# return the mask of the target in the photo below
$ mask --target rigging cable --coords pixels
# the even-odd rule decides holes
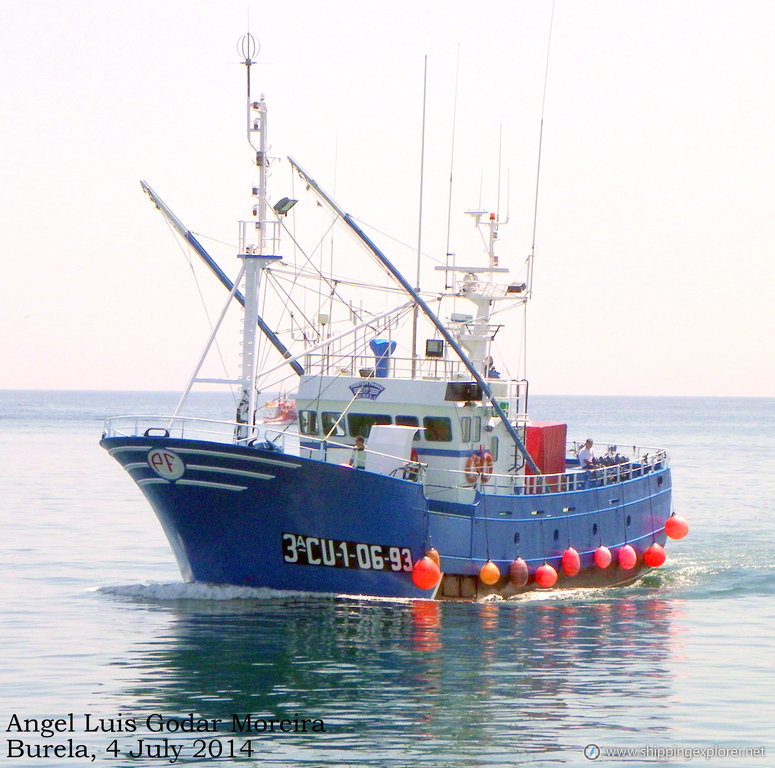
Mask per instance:
[[[175,236],[176,233],[172,225],[165,216],[163,218],[168,228],[173,234],[175,240],[178,244],[180,250],[187,262],[193,278],[211,334],[214,330],[212,319],[208,310],[204,295],[195,270],[194,264],[190,256],[190,247],[185,248],[179,237]],[[227,364],[226,363],[220,346],[216,337],[214,342],[223,370],[225,378],[230,378]],[[235,404],[237,403],[237,396],[235,388],[231,384],[229,388]]]

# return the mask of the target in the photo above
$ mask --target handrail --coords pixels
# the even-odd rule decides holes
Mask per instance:
[[[117,416],[106,418],[104,422],[103,437],[126,437],[149,436],[151,431],[161,431],[163,435],[153,434],[154,437],[192,438],[199,437],[211,439],[220,438],[219,442],[234,444],[233,436],[235,427],[245,427],[241,422],[197,417],[175,417],[142,414]],[[301,451],[320,454],[319,460],[327,462],[329,450],[351,452],[353,448],[352,444],[342,443],[335,440],[304,436],[274,428],[268,425],[255,425],[252,434],[235,442],[248,446],[263,441],[276,447],[285,452],[288,443],[296,443],[295,448]],[[423,478],[428,465],[422,462],[408,460],[404,457],[377,451],[367,448],[363,450],[368,455],[384,457],[400,462],[409,471],[416,472],[419,478]],[[316,442],[318,447],[302,446],[300,441],[302,437],[306,443]],[[127,421],[131,427],[121,428],[116,422]]]
[[[479,475],[473,484],[464,478],[470,473],[465,470],[449,469],[440,471],[464,479],[449,485],[460,488],[478,488],[485,493],[489,488],[498,489],[510,488],[512,493],[534,494],[570,492],[611,485],[630,480],[669,466],[669,454],[663,449],[649,449],[632,446],[636,457],[616,464],[602,465],[591,470],[574,469],[560,473],[536,474],[490,473],[486,477]]]
[[[632,456],[619,462],[587,470],[574,467],[561,473],[539,474],[493,473],[488,475],[485,483],[481,475],[472,483],[466,478],[467,470],[432,468],[433,482],[427,483],[428,464],[420,461],[408,461],[403,457],[383,453],[366,448],[367,455],[383,456],[401,462],[429,487],[478,489],[482,492],[521,494],[565,493],[612,485],[636,478],[669,467],[669,454],[663,449],[627,446]],[[164,430],[164,435],[176,438],[207,439],[232,444],[235,427],[246,426],[235,421],[196,417],[174,417],[144,414],[116,416],[105,419],[104,437],[125,437],[142,436],[152,430]],[[354,448],[351,444],[277,429],[270,425],[258,425],[254,427],[249,437],[239,440],[238,444],[252,445],[261,441],[274,445],[281,451],[323,461],[336,461],[342,452],[349,453]],[[569,456],[582,445],[577,442],[570,442],[567,447]]]

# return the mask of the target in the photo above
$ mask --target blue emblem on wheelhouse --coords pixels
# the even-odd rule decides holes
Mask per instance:
[[[376,400],[385,388],[379,384],[372,382],[367,382],[351,385],[349,388],[357,400],[360,399]]]

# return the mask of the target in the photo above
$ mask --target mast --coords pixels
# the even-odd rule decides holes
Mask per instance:
[[[267,191],[266,186],[267,148],[267,110],[265,100],[253,101],[251,96],[250,69],[259,50],[258,42],[248,32],[240,39],[240,48],[247,75],[247,141],[256,153],[256,164],[259,169],[259,183],[252,189],[257,201],[253,208],[254,222],[240,222],[240,242],[238,258],[243,260],[245,271],[244,309],[242,335],[242,358],[240,380],[242,395],[237,410],[236,421],[241,425],[235,431],[235,440],[242,440],[250,436],[256,413],[256,392],[254,384],[257,357],[256,350],[256,318],[258,314],[260,279],[262,270],[281,257],[272,252],[277,241],[277,221],[267,222]],[[256,242],[247,242],[254,237]]]

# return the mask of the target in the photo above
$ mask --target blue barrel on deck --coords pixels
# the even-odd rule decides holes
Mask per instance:
[[[389,359],[396,347],[396,341],[381,339],[374,339],[369,342],[371,350],[375,356],[375,378],[387,378],[389,374]]]

